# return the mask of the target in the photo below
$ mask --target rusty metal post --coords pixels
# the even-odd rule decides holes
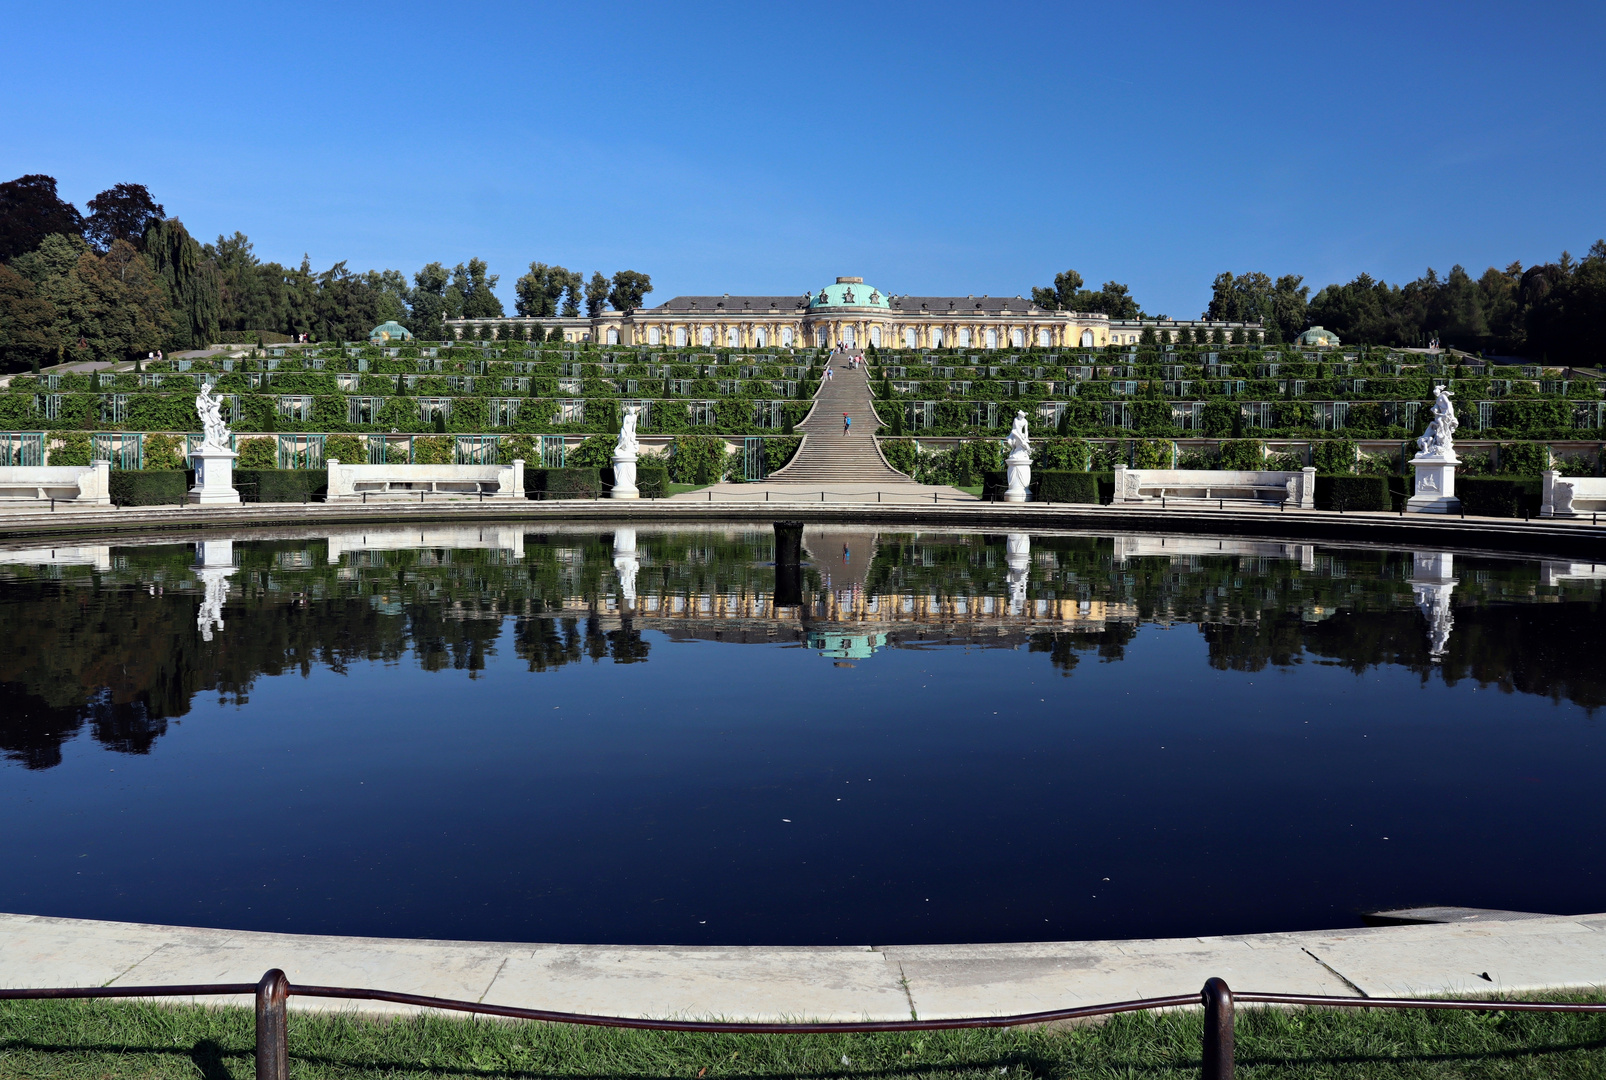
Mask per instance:
[[[276,968],[265,973],[257,986],[255,998],[256,1050],[256,1080],[288,1080],[287,1025],[286,1009],[289,992],[289,982],[283,971]]]
[[[1204,1012],[1202,1080],[1233,1080],[1235,1071],[1234,1056],[1234,1005],[1231,990],[1223,979],[1212,977],[1204,985],[1202,992]]]

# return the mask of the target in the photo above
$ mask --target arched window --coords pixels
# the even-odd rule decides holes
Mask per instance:
[[[958,339],[957,346],[960,348],[967,348],[971,347],[971,332],[969,328],[961,328],[958,332]]]
[[[1094,336],[1091,330],[1084,330],[1080,337],[1080,347],[1085,348],[1090,348],[1094,346]]]
[[[657,326],[651,326],[648,331],[648,344],[651,346],[661,346],[661,328]]]
[[[855,347],[855,329],[851,326],[847,326],[843,328],[842,343],[845,348],[851,349]]]
[[[1049,329],[1041,327],[1038,331],[1038,347],[1043,348],[1048,348],[1051,344],[1051,333]]]
[[[734,349],[739,347],[739,330],[733,327],[726,330],[726,347]]]
[[[677,326],[674,330],[674,341],[675,347],[680,348],[686,347],[687,343],[687,331],[685,327]]]
[[[816,331],[817,348],[826,348],[829,344],[829,336],[828,331],[824,328],[818,328]]]
[[[699,336],[700,344],[704,347],[708,347],[712,346],[714,338],[714,332],[712,327],[702,327]]]
[[[985,334],[986,348],[995,350],[998,346],[999,339],[997,330],[992,328],[988,328]]]
[[[767,344],[767,336],[766,331],[762,328],[758,328],[754,330],[753,339],[754,347],[759,348],[764,348]]]
[[[783,327],[781,331],[781,346],[788,348],[792,347],[793,341],[793,330],[789,327]]]
[[[870,344],[877,349],[881,348],[882,340],[881,326],[872,326],[870,330]]]
[[[1025,335],[1023,330],[1014,328],[1011,332],[1011,347],[1016,348],[1023,348],[1025,345]]]
[[[904,348],[912,350],[917,347],[917,331],[912,327],[904,329]]]
[[[615,328],[609,328],[606,332],[606,344],[611,345],[619,345],[619,331]]]
[[[939,348],[943,347],[943,330],[940,328],[934,328],[930,331],[931,345],[932,348]]]

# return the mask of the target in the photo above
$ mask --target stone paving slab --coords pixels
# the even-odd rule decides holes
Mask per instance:
[[[761,947],[581,946],[291,935],[0,914],[0,987],[255,982],[268,968],[282,967],[293,983],[365,987],[508,1005],[607,1015],[749,1019],[886,1019],[997,1015],[1194,992],[1212,975],[1241,990],[1355,996],[1458,994],[1606,986],[1606,914],[1528,920],[1218,937],[1109,941],[871,947]],[[357,1008],[378,1014],[415,1011],[382,1004],[292,998],[299,1009]]]

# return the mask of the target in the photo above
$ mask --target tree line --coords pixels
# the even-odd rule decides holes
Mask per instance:
[[[1458,263],[1442,279],[1434,269],[1403,285],[1393,285],[1363,273],[1347,284],[1330,284],[1312,296],[1301,275],[1287,274],[1274,278],[1263,272],[1221,273],[1213,280],[1211,301],[1200,317],[1207,320],[1263,323],[1269,344],[1290,342],[1310,326],[1319,325],[1338,334],[1346,344],[1421,347],[1437,340],[1440,345],[1495,356],[1520,356],[1548,362],[1587,366],[1598,362],[1606,319],[1606,241],[1597,240],[1581,261],[1564,251],[1556,261],[1527,267],[1515,261],[1502,270],[1490,267],[1476,280]],[[1032,301],[1044,309],[1102,312],[1119,319],[1164,319],[1168,316],[1145,314],[1126,285],[1108,281],[1098,290],[1084,289],[1082,275],[1069,269],[1056,275],[1053,286],[1032,288]]]
[[[312,340],[360,340],[383,321],[397,321],[422,339],[439,339],[446,318],[502,318],[506,313],[494,290],[500,280],[479,257],[451,267],[432,261],[411,276],[393,269],[353,271],[344,260],[318,272],[305,255],[298,267],[258,259],[249,238],[240,232],[201,243],[140,184],[121,183],[89,200],[87,216],[59,196],[55,178],[34,173],[0,185],[0,371],[87,360],[123,361],[153,352],[203,348],[230,335],[308,336]],[[607,277],[595,271],[589,280],[561,266],[534,262],[515,284],[517,314],[538,319],[599,313],[607,307],[633,311],[653,289],[648,275],[627,269]]]

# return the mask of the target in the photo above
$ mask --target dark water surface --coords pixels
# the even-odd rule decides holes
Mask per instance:
[[[493,526],[378,530],[292,539],[0,551],[0,911],[295,932],[572,942],[888,944],[1210,934],[1357,925],[1362,911],[1422,903],[1563,913],[1606,910],[1605,785],[1606,624],[1601,565],[1209,540],[807,530],[801,552],[768,528],[536,534]]]

